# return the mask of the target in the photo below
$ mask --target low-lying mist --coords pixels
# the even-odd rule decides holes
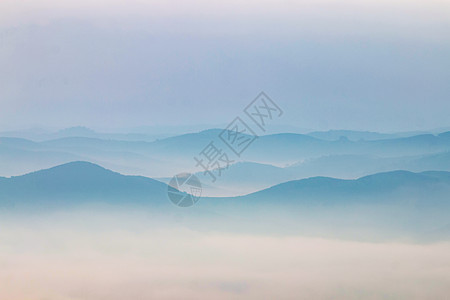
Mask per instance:
[[[397,241],[385,242],[366,242],[328,238],[307,237],[290,233],[284,235],[260,232],[256,233],[234,230],[215,230],[208,228],[208,222],[199,220],[196,227],[206,226],[202,230],[193,229],[183,210],[167,215],[158,215],[142,210],[114,208],[107,211],[87,209],[42,213],[2,214],[0,222],[0,288],[2,299],[84,299],[88,300],[115,299],[339,299],[444,299],[450,292],[450,242],[418,243]]]

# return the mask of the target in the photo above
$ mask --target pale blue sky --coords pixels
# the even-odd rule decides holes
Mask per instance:
[[[5,130],[36,126],[53,128],[80,125],[96,128],[114,128],[146,125],[221,124],[231,120],[263,89],[286,111],[280,123],[310,129],[356,129],[386,131],[414,130],[450,126],[450,4],[445,1],[248,1],[244,5],[238,1],[118,1],[24,1],[19,5],[16,1],[4,0],[0,5],[0,129]]]

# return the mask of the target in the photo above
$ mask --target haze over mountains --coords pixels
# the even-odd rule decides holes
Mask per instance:
[[[0,191],[0,202],[2,209],[15,211],[30,210],[41,211],[99,205],[115,206],[124,208],[141,207],[156,215],[174,215],[174,207],[167,198],[167,183],[174,174],[189,171],[196,173],[203,185],[203,197],[193,210],[182,213],[188,226],[200,230],[206,226],[212,230],[240,230],[302,233],[308,235],[351,237],[361,239],[394,238],[398,237],[447,239],[450,184],[450,132],[399,137],[380,134],[346,131],[304,134],[282,133],[259,136],[240,157],[236,157],[218,137],[221,130],[213,129],[147,141],[70,136],[74,132],[93,133],[88,130],[65,131],[69,136],[40,141],[9,137],[0,138]],[[233,163],[227,168],[212,171],[218,176],[215,183],[195,165],[194,158],[212,141],[224,151],[228,152]],[[336,134],[347,134],[336,139]]]
[[[450,172],[439,172],[433,171],[417,173],[402,170],[371,175],[354,180],[347,180],[324,177],[317,177],[286,182],[245,196],[228,198],[202,198],[194,210],[185,214],[189,226],[197,227],[197,222],[210,225],[209,229],[232,230],[240,226],[241,230],[249,226],[246,230],[264,229],[277,231],[294,232],[299,230],[307,234],[333,235],[337,229],[342,234],[350,234],[342,225],[357,227],[380,233],[385,231],[388,224],[393,236],[405,234],[411,237],[418,237],[426,232],[441,230],[440,238],[449,238],[443,228],[448,225],[448,212],[450,208]],[[138,207],[153,214],[174,214],[174,207],[167,197],[167,185],[152,179],[138,176],[124,176],[88,162],[73,162],[52,168],[12,178],[0,178],[0,204],[2,210],[15,211],[47,211],[57,209],[75,209],[93,205],[114,206],[124,209],[130,209]],[[267,224],[255,226],[260,218],[266,220]],[[339,222],[339,228],[333,228],[333,222]],[[277,224],[270,223],[273,218],[278,219]],[[231,225],[229,218],[237,218]],[[313,232],[306,229],[314,228]]]
[[[106,132],[100,132],[84,126],[76,126],[54,131],[37,128],[26,130],[4,131],[0,132],[0,137],[13,137],[27,139],[34,141],[41,141],[71,137],[85,137],[103,139],[110,139],[132,141],[153,141],[157,139],[189,133],[199,132],[205,130],[205,128],[217,128],[205,125],[199,125],[195,126],[151,126],[128,129],[114,130],[109,130]],[[382,139],[406,137],[423,134],[436,134],[450,130],[450,127],[444,128],[440,128],[424,131],[398,132],[394,133],[381,133],[370,131],[342,130],[314,131],[288,126],[280,126],[274,125],[268,130],[272,134],[287,132],[304,134],[321,139],[328,140],[337,140],[343,137],[353,141],[362,140],[375,140]],[[227,124],[222,124],[219,128],[223,128]]]
[[[308,134],[283,133],[259,136],[240,157],[235,156],[218,137],[222,130],[215,129],[163,138],[151,141],[131,140],[121,140],[119,135],[102,135],[85,128],[76,128],[58,132],[59,138],[41,141],[33,141],[21,138],[7,137],[0,137],[0,176],[16,176],[70,162],[80,160],[93,162],[123,174],[138,175],[161,179],[166,182],[175,174],[183,172],[196,172],[206,186],[205,195],[218,196],[233,196],[248,193],[290,180],[305,178],[315,176],[327,176],[341,178],[356,178],[375,173],[396,170],[406,170],[416,172],[433,170],[440,171],[450,171],[450,131],[437,134],[423,134],[404,137],[366,132],[345,131],[315,132]],[[229,155],[232,165],[222,172],[219,179],[211,186],[209,177],[202,175],[203,170],[196,166],[194,158],[212,141]],[[86,136],[72,136],[79,134]]]
[[[398,157],[382,157],[366,155],[353,155],[349,154],[337,155],[330,155],[307,159],[301,162],[284,167],[278,167],[273,165],[250,162],[239,162],[222,171],[219,179],[213,185],[209,186],[208,194],[214,196],[223,195],[234,196],[255,191],[261,189],[290,180],[319,176],[324,176],[348,179],[361,177],[370,174],[395,170],[406,170],[414,172],[420,172],[428,170],[450,171],[450,152],[442,152],[442,153],[422,155]],[[195,174],[206,184],[211,181],[209,176],[203,172],[199,172]],[[168,182],[169,178],[162,178],[163,182]]]
[[[167,185],[154,179],[138,176],[123,175],[88,162],[77,161],[23,175],[6,178],[0,177],[0,186],[1,202],[7,199],[19,202],[31,200],[37,202],[50,199],[59,200],[63,196],[69,203],[73,200],[75,204],[82,204],[81,200],[89,201],[95,199],[118,204],[140,204],[151,205],[160,204],[167,199]],[[450,185],[450,172],[440,171],[431,171],[416,173],[405,171],[393,171],[389,172],[379,173],[351,180],[326,177],[320,176],[286,182],[257,192],[231,199],[257,199],[261,203],[265,200],[285,199],[290,204],[302,204],[308,199],[315,201],[319,199],[330,199],[329,204],[341,204],[334,200],[343,198],[347,201],[380,195],[385,195],[400,191],[407,192],[408,189],[421,190],[421,193],[431,195],[440,191],[449,191]],[[277,200],[278,205],[283,201]]]
[[[78,161],[39,171],[20,176],[8,178],[1,178],[0,185],[0,198],[2,202],[20,206],[53,205],[78,205],[91,202],[143,204],[152,204],[157,207],[163,203],[160,199],[166,197],[167,185],[155,180],[139,176],[126,176],[103,168],[91,163]]]
[[[354,0],[243,1],[239,0],[0,0],[0,300],[260,300],[268,299],[299,300],[397,300],[450,299],[450,1]]]

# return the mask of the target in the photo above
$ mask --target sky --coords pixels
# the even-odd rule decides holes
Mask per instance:
[[[277,124],[318,130],[339,129],[371,130],[384,132],[418,130],[450,126],[450,1],[353,1],[349,0],[221,1],[192,0],[152,1],[98,1],[2,0],[0,4],[0,130],[24,129],[33,127],[60,128],[82,125],[96,129],[131,128],[141,126],[162,126],[208,124],[225,124],[235,118],[260,91],[264,91],[286,112]]]

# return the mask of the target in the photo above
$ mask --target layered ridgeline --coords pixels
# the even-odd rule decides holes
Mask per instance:
[[[348,179],[355,179],[371,174],[386,172],[394,170],[407,170],[413,172],[420,172],[428,170],[450,171],[450,152],[442,152],[444,153],[399,157],[381,157],[366,155],[331,155],[308,159],[300,163],[296,163],[286,167],[278,167],[273,165],[251,162],[238,162],[220,171],[220,177],[214,184],[208,187],[207,194],[214,196],[234,196],[254,192],[278,184],[289,181],[312,177],[321,176]],[[195,173],[200,179],[206,183],[211,182],[211,177],[203,172]],[[163,179],[163,181],[168,182],[168,178]]]
[[[274,231],[280,233],[301,232],[305,234],[355,234],[359,236],[378,232],[380,236],[391,236],[385,232],[391,232],[394,236],[411,235],[447,237],[450,208],[450,172],[429,171],[420,173],[397,171],[376,174],[353,180],[347,180],[323,177],[317,177],[286,182],[258,192],[238,197],[224,198],[203,198],[192,208],[178,208],[167,199],[167,185],[149,178],[138,176],[125,176],[88,162],[74,162],[52,168],[35,172],[21,176],[0,179],[0,202],[2,209],[8,211],[33,210],[40,211],[54,208],[70,210],[75,208],[96,204],[98,209],[113,206],[122,209],[138,207],[152,213],[166,215],[180,214],[186,217],[188,225],[203,229],[232,230],[244,231],[256,229]]]
[[[104,139],[93,137],[69,137],[37,142],[19,138],[5,137],[0,138],[0,176],[18,175],[76,160],[90,161],[126,174],[140,174],[150,177],[169,177],[174,174],[192,170],[195,165],[194,158],[213,140],[219,148],[229,151],[230,159],[283,166],[296,164],[300,166],[297,178],[315,175],[311,166],[301,166],[304,162],[320,164],[321,160],[331,156],[348,164],[358,164],[358,169],[351,172],[344,172],[349,168],[341,168],[327,169],[326,175],[341,177],[367,175],[375,172],[400,169],[415,171],[436,170],[433,166],[438,166],[440,162],[445,162],[445,158],[438,155],[447,155],[450,150],[450,131],[436,135],[426,134],[404,137],[392,137],[374,140],[352,140],[346,137],[335,140],[322,139],[308,135],[298,134],[279,134],[265,135],[258,137],[239,159],[217,138],[222,130],[214,129],[195,133],[176,136],[153,141],[131,141]],[[383,159],[381,171],[376,169],[375,159]],[[424,159],[423,163],[414,161]],[[450,169],[438,169],[449,171]],[[394,165],[399,162],[399,166]]]
[[[7,199],[21,201],[39,201],[39,199],[57,199],[61,197],[77,200],[101,199],[102,201],[121,204],[145,203],[152,206],[158,202],[154,199],[163,197],[158,201],[166,201],[167,185],[157,180],[141,176],[123,175],[89,162],[77,161],[19,176],[15,176],[8,178],[0,177],[0,188],[1,202]],[[400,170],[375,174],[351,180],[326,177],[315,177],[285,182],[257,192],[237,197],[221,198],[216,199],[231,199],[227,202],[256,201],[260,203],[269,202],[277,204],[290,203],[288,204],[317,203],[319,199],[329,199],[329,204],[337,205],[341,203],[333,199],[346,198],[345,204],[353,200],[363,204],[358,199],[387,196],[384,202],[389,201],[388,198],[397,195],[409,195],[414,198],[424,195],[430,198],[448,190],[450,183],[450,172],[440,171],[429,171],[418,173]]]

